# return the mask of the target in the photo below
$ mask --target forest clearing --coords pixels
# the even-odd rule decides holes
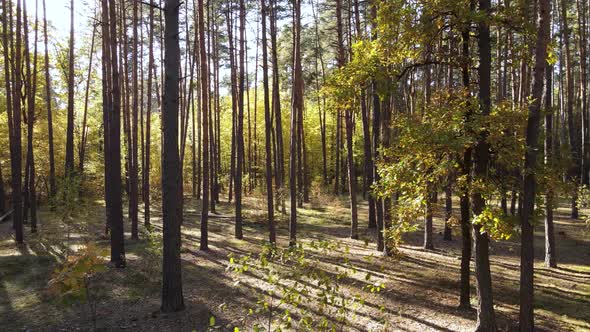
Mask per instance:
[[[0,0],[0,331],[334,331],[590,331],[590,83],[589,70],[590,2],[579,0]]]

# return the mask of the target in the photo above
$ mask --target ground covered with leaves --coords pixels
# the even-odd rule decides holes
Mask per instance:
[[[0,329],[6,331],[21,330],[121,330],[252,331],[284,330],[389,331],[468,331],[475,325],[476,312],[457,309],[461,244],[459,234],[454,234],[453,241],[443,241],[440,214],[435,221],[435,251],[421,250],[422,228],[404,236],[405,243],[397,257],[384,257],[375,250],[375,230],[366,229],[366,206],[361,206],[361,236],[359,240],[349,240],[349,213],[345,201],[335,198],[318,198],[299,210],[298,247],[288,249],[288,216],[280,215],[278,223],[278,244],[275,249],[266,245],[265,201],[250,196],[245,202],[244,240],[233,240],[232,204],[221,203],[209,221],[210,251],[199,251],[199,225],[200,203],[193,199],[186,198],[182,253],[185,311],[173,314],[159,313],[161,273],[161,222],[157,204],[152,212],[154,233],[142,232],[138,241],[126,240],[127,265],[125,269],[97,268],[91,276],[74,285],[76,295],[54,285],[59,284],[71,290],[73,282],[60,279],[60,273],[92,269],[95,261],[79,254],[84,247],[87,255],[95,256],[108,247],[108,238],[104,236],[104,207],[102,201],[88,202],[74,215],[65,220],[42,206],[39,233],[27,235],[24,247],[15,246],[9,221],[0,224]],[[556,213],[556,231],[559,269],[547,269],[543,265],[544,236],[542,225],[535,228],[535,310],[537,327],[547,331],[571,331],[590,330],[590,237],[583,221],[569,219],[565,203]],[[519,253],[518,238],[490,244],[494,298],[499,326],[502,330],[515,330],[518,314]],[[472,305],[477,304],[476,292],[472,286]]]

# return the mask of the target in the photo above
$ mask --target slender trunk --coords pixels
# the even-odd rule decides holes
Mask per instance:
[[[162,129],[164,144],[162,155],[162,182],[163,244],[163,263],[162,300],[161,311],[166,312],[176,312],[184,309],[184,302],[182,288],[182,275],[180,251],[181,247],[181,234],[182,204],[178,200],[178,194],[180,186],[180,180],[179,137],[178,113],[179,109],[179,69],[180,63],[179,28],[179,12],[180,4],[179,0],[167,0],[165,9],[165,55],[164,59],[165,73],[163,102]]]
[[[521,253],[520,276],[520,313],[519,317],[520,331],[534,331],[533,285],[534,263],[534,233],[532,221],[534,210],[536,190],[536,178],[538,146],[541,115],[541,100],[543,93],[544,76],[546,69],[547,46],[549,42],[550,30],[550,0],[539,0],[539,15],[538,32],[535,50],[535,60],[532,95],[532,102],[529,106],[526,136],[525,171],[524,181],[523,206],[521,218]]]
[[[110,165],[108,168],[109,173],[108,177],[110,190],[110,208],[107,214],[111,231],[111,262],[117,267],[123,267],[126,265],[125,258],[122,201],[121,162],[120,134],[121,104],[121,96],[119,70],[118,56],[117,51],[117,20],[115,0],[109,0],[109,19],[103,18],[103,22],[109,22],[110,31],[109,35],[112,79],[111,88],[112,108],[109,115],[108,134],[109,150],[104,152],[109,154],[109,161]],[[105,6],[103,3],[103,10],[105,10]]]
[[[545,118],[545,133],[544,147],[545,155],[544,162],[547,167],[552,167],[554,163],[553,150],[553,116],[554,112],[552,99],[553,95],[553,84],[552,82],[553,66],[549,65],[546,69],[546,81],[545,104],[546,109]],[[556,268],[557,266],[556,258],[557,258],[554,232],[553,211],[555,204],[554,199],[555,199],[553,190],[550,187],[545,194],[545,263],[546,267]]]
[[[144,202],[144,224],[147,229],[151,231],[151,224],[150,217],[151,219],[150,206],[150,179],[151,157],[151,134],[152,100],[152,82],[155,70],[154,59],[154,7],[155,5],[153,0],[150,0],[149,28],[148,65],[147,97],[146,111],[145,144],[145,169],[143,170],[144,176],[143,190]]]
[[[67,176],[73,175],[74,167],[74,83],[74,60],[75,62],[74,53],[74,0],[70,0],[70,31],[68,67],[68,87],[67,118],[66,141],[65,170]]]
[[[91,42],[91,46],[89,56],[89,64],[87,73],[85,94],[84,105],[83,120],[81,130],[81,134],[79,150],[79,162],[78,167],[81,174],[83,172],[86,152],[87,138],[88,131],[87,130],[87,115],[88,111],[89,95],[91,80],[92,67],[93,61],[93,57],[95,42],[96,26],[94,26],[92,34]]]
[[[138,50],[138,41],[139,37],[138,32],[138,1],[133,1],[133,24],[132,65],[132,84],[133,88],[132,97],[132,104],[130,128],[131,130],[131,157],[129,189],[129,214],[131,221],[131,239],[138,239],[138,165],[138,147],[139,95],[138,64],[139,57]]]
[[[274,219],[273,188],[272,177],[272,154],[271,137],[272,125],[269,90],[268,74],[267,29],[267,13],[268,9],[266,5],[265,0],[261,0],[262,38],[262,56],[263,78],[264,102],[265,124],[265,134],[266,166],[265,164],[266,172],[267,207],[269,232],[269,242],[274,245],[276,242],[276,233]]]
[[[302,73],[301,50],[301,25],[300,21],[301,9],[301,2],[296,0],[293,7],[293,20],[294,42],[293,55],[294,59],[293,96],[293,100],[291,112],[290,156],[289,169],[290,195],[290,205],[289,242],[290,246],[296,245],[297,223],[297,160],[297,152],[300,147],[300,142],[297,138],[299,114],[303,112],[303,82]]]
[[[12,59],[14,59],[14,68],[12,72],[12,80],[14,87],[12,90],[14,94],[12,98],[13,105],[12,110],[12,115],[8,117],[9,125],[12,129],[12,139],[10,143],[11,157],[12,189],[13,215],[13,226],[15,230],[15,236],[17,244],[23,244],[23,222],[22,199],[22,146],[21,121],[22,117],[21,110],[22,87],[21,74],[21,46],[22,42],[21,31],[22,24],[21,15],[21,1],[17,0],[16,5],[16,38],[15,45],[11,51]],[[6,50],[7,45],[5,42],[5,63],[8,63],[8,50]],[[6,2],[4,2],[4,9],[7,8]],[[12,23],[10,29],[12,32]],[[8,12],[12,12],[11,8]],[[10,35],[12,40],[12,33]]]
[[[450,179],[445,188],[445,223],[443,235],[443,240],[448,241],[452,241],[452,230],[449,224],[453,214],[453,211],[452,192],[453,192],[452,187],[452,183]]]
[[[55,197],[56,192],[55,163],[53,137],[53,126],[51,104],[51,82],[49,62],[48,39],[47,27],[46,4],[45,0],[43,0],[44,30],[45,58],[46,102],[47,112],[48,134],[49,169],[49,195],[51,198]]]
[[[198,0],[198,22],[199,44],[199,49],[201,78],[202,118],[202,125],[201,129],[203,134],[202,155],[202,162],[203,166],[202,173],[202,191],[201,230],[201,235],[200,250],[208,250],[208,227],[209,195],[209,144],[209,121],[210,117],[209,106],[209,87],[208,83],[209,77],[208,65],[206,47],[204,17],[203,0]]]
[[[242,177],[244,158],[244,144],[243,129],[244,107],[244,84],[246,72],[245,67],[246,34],[245,30],[246,26],[246,17],[245,0],[239,0],[239,7],[240,35],[239,65],[238,92],[238,105],[237,128],[236,136],[237,150],[237,160],[235,182],[236,216],[235,237],[239,239],[243,238],[242,229]]]
[[[476,331],[496,331],[495,313],[493,307],[492,284],[489,257],[489,238],[486,232],[482,234],[480,225],[473,225],[473,234],[475,245],[475,264],[476,286],[478,295],[477,320]],[[478,43],[480,64],[478,68],[479,78],[479,99],[481,112],[484,117],[489,115],[491,106],[490,100],[491,88],[491,43],[489,22],[479,22],[478,27]],[[474,170],[474,177],[483,179],[488,175],[489,151],[486,132],[479,132],[475,147]],[[486,205],[485,199],[480,192],[473,192],[471,200],[471,207],[475,216],[482,213]],[[490,14],[491,0],[479,0],[479,10],[486,16]]]
[[[562,37],[565,48],[566,95],[566,105],[567,123],[572,160],[572,165],[569,171],[569,180],[573,182],[577,182],[576,178],[579,173],[580,165],[580,157],[578,141],[574,124],[575,122],[573,111],[574,107],[574,80],[572,70],[572,60],[569,41],[570,35],[567,12],[568,10],[566,0],[561,0],[562,24]],[[572,210],[571,214],[572,218],[578,218],[577,195],[577,189],[574,189],[572,200]]]

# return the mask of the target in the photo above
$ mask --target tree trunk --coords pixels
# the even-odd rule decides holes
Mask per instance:
[[[74,53],[74,0],[70,0],[70,29],[69,52],[69,56],[68,61],[69,65],[68,70],[68,87],[67,118],[66,141],[65,170],[67,176],[73,175],[74,167],[74,83],[74,60],[75,62]]]
[[[202,189],[202,195],[201,226],[200,225],[201,235],[200,250],[208,250],[208,222],[209,200],[209,174],[210,169],[209,160],[209,149],[210,145],[209,138],[210,131],[209,124],[210,115],[209,108],[209,84],[208,86],[209,75],[205,35],[205,26],[204,17],[203,0],[198,0],[198,17],[199,49],[201,78],[202,118],[202,125],[201,129],[203,134],[202,155]]]
[[[452,183],[450,179],[449,182],[445,188],[445,223],[443,235],[443,240],[448,241],[452,241],[452,230],[449,224],[450,220],[453,216],[452,187]]]
[[[108,126],[108,139],[109,149],[104,151],[109,155],[108,177],[109,185],[109,200],[110,206],[107,214],[111,231],[111,262],[117,267],[125,267],[124,231],[123,226],[122,197],[120,132],[121,106],[121,96],[119,70],[119,66],[117,52],[117,20],[115,0],[109,0],[108,11],[110,15],[106,19],[106,0],[103,0],[103,22],[109,22],[110,31],[108,36],[110,43],[110,61],[112,77],[111,88],[111,102],[112,108],[109,113]]]
[[[8,45],[15,45],[10,51],[10,56],[14,61],[14,67],[10,81],[13,82],[14,87],[10,89],[13,93],[12,100],[13,104],[12,109],[8,108],[8,125],[11,136],[10,144],[11,166],[12,190],[13,218],[13,227],[15,230],[15,237],[17,244],[23,244],[23,222],[22,199],[22,156],[21,121],[22,117],[21,110],[22,87],[21,74],[21,47],[22,41],[21,36],[21,1],[17,0],[16,5],[16,39],[14,44],[10,33],[10,44],[6,42],[6,34],[4,34],[4,58],[6,67],[10,63]],[[10,27],[7,29],[7,22],[8,18],[5,14],[3,23],[4,31],[12,31],[12,19]],[[5,0],[3,0],[3,9],[7,12],[12,13],[12,8],[6,10],[8,7]],[[8,76],[9,70],[5,71],[8,87]]]
[[[567,120],[569,139],[569,143],[572,155],[572,165],[569,171],[569,180],[575,183],[580,167],[580,157],[578,141],[574,124],[575,122],[573,111],[574,105],[574,80],[572,70],[572,61],[570,49],[570,34],[567,13],[567,0],[561,0],[562,22],[562,37],[565,48],[565,61],[566,83],[566,108]],[[573,193],[572,202],[572,207],[571,218],[578,218],[577,195],[576,188]]]
[[[243,129],[244,107],[244,84],[246,72],[245,69],[246,31],[246,15],[245,0],[239,0],[240,39],[239,62],[238,93],[238,105],[237,128],[236,136],[237,150],[237,158],[235,182],[236,215],[235,236],[238,240],[243,238],[242,229],[242,179],[244,156],[244,144]]]
[[[154,42],[154,9],[155,5],[153,0],[150,0],[149,26],[148,57],[148,70],[147,93],[145,140],[145,169],[143,170],[144,176],[143,190],[144,202],[144,224],[147,229],[151,230],[150,196],[150,180],[151,158],[151,124],[152,102],[152,82],[155,70],[154,59],[154,52],[153,48]]]
[[[184,304],[182,288],[182,275],[180,251],[181,247],[181,227],[182,213],[181,204],[178,200],[178,195],[180,184],[179,136],[178,114],[179,110],[179,75],[180,57],[179,34],[179,11],[180,5],[179,0],[167,0],[165,9],[165,56],[164,60],[165,72],[162,123],[162,131],[164,143],[162,154],[162,184],[163,242],[163,267],[162,300],[161,311],[166,312],[176,312],[184,309]]]
[[[47,124],[48,122],[48,139],[49,161],[49,188],[50,186],[49,194],[50,198],[54,198],[56,193],[55,164],[53,136],[53,126],[51,106],[51,82],[49,62],[48,47],[47,19],[46,12],[46,2],[43,0],[44,30],[45,58],[45,68],[46,90]]]
[[[545,160],[546,166],[550,167],[554,164],[553,149],[553,114],[554,114],[552,98],[553,92],[552,73],[553,75],[553,66],[549,65],[546,69],[546,81],[545,104],[546,109],[545,118],[545,138],[544,142]],[[545,194],[545,263],[546,267],[557,268],[556,255],[557,257],[554,232],[553,209],[555,205],[554,198],[555,200],[553,189],[548,189]]]
[[[544,76],[546,69],[547,46],[550,38],[550,0],[539,0],[539,15],[538,32],[535,50],[535,60],[532,97],[532,102],[529,106],[526,136],[525,168],[523,202],[523,207],[521,217],[521,253],[520,276],[520,313],[519,317],[520,331],[534,331],[533,297],[534,291],[533,285],[534,263],[534,233],[532,221],[534,210],[536,190],[536,178],[539,131],[541,115],[541,100],[543,93]]]
[[[476,287],[478,295],[477,320],[476,331],[496,331],[495,313],[493,307],[492,284],[489,257],[489,239],[487,233],[481,234],[481,225],[473,225],[473,236],[475,240],[475,261]],[[479,78],[479,100],[482,114],[485,118],[490,113],[491,75],[491,43],[489,22],[479,22],[478,27],[478,43],[480,64],[478,68]],[[488,172],[489,150],[486,132],[479,132],[475,147],[474,172],[474,178],[485,178]],[[486,205],[485,199],[480,192],[473,192],[471,201],[473,214],[478,215],[482,213]],[[486,16],[490,15],[491,0],[479,0],[479,10]]]
[[[94,26],[91,39],[91,46],[89,56],[89,64],[87,73],[85,94],[84,105],[83,120],[81,130],[81,134],[79,150],[79,162],[78,167],[81,174],[83,172],[86,152],[87,140],[87,118],[89,98],[89,93],[90,89],[92,68],[94,48],[95,42],[96,26]]]
[[[273,246],[276,242],[276,233],[274,221],[273,189],[272,176],[272,154],[271,137],[272,125],[269,90],[268,73],[267,35],[267,29],[266,25],[267,21],[267,8],[265,0],[261,0],[262,30],[262,56],[263,78],[264,102],[265,124],[265,132],[266,166],[265,164],[266,172],[267,209],[268,216],[269,236],[269,241]]]

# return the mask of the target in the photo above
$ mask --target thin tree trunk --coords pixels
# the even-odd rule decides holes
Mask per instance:
[[[70,31],[68,67],[68,87],[67,118],[66,141],[65,170],[67,176],[73,175],[74,167],[74,83],[74,63],[75,59],[74,54],[74,0],[70,0]]]
[[[268,68],[267,35],[267,13],[268,9],[265,0],[261,0],[262,38],[262,56],[263,78],[264,102],[265,124],[265,133],[266,165],[265,164],[266,172],[267,208],[269,233],[269,241],[273,246],[276,242],[276,233],[274,219],[273,188],[272,177],[272,153],[271,138],[272,124],[270,104]]]
[[[180,251],[181,247],[181,236],[182,204],[178,200],[180,181],[181,164],[179,158],[179,126],[178,122],[179,102],[179,77],[180,57],[179,34],[179,16],[180,4],[179,0],[167,0],[165,9],[165,55],[164,60],[165,72],[162,123],[162,131],[164,142],[164,147],[162,153],[162,190],[163,196],[162,200],[163,226],[163,263],[162,300],[161,311],[166,312],[176,312],[184,309],[184,302],[182,288],[182,275]]]
[[[49,195],[51,198],[55,197],[56,191],[55,166],[55,162],[53,138],[53,126],[51,106],[51,82],[49,62],[48,39],[47,27],[46,4],[45,0],[43,0],[44,30],[45,58],[46,99],[47,114],[48,132],[49,168]]]
[[[237,148],[237,158],[235,182],[236,215],[235,236],[238,240],[243,238],[242,223],[242,177],[244,158],[244,144],[243,129],[244,107],[244,84],[246,72],[245,67],[246,35],[246,13],[245,0],[239,0],[239,10],[240,32],[239,68],[238,89],[238,105],[237,128],[236,138]]]
[[[567,122],[569,138],[569,143],[572,155],[572,165],[569,171],[569,180],[575,182],[576,177],[579,173],[580,165],[579,161],[580,159],[579,149],[574,122],[575,121],[573,112],[574,104],[574,80],[572,70],[572,62],[569,39],[570,33],[567,14],[567,0],[561,0],[562,22],[562,37],[565,48],[566,96],[566,106]],[[573,193],[572,202],[572,207],[571,218],[578,218],[577,195],[576,188]]]
[[[138,32],[138,1],[133,1],[133,24],[132,65],[132,86],[133,84],[131,119],[130,125],[131,133],[131,153],[129,201],[129,214],[131,221],[131,239],[138,239],[138,165],[138,147],[139,95],[138,64],[139,59],[138,48],[138,41],[139,37]]]
[[[201,228],[201,235],[200,250],[208,250],[208,227],[209,195],[209,145],[209,121],[210,117],[209,106],[209,87],[208,83],[209,77],[208,65],[206,47],[203,2],[203,0],[198,0],[198,20],[199,42],[199,49],[201,78],[202,118],[202,129],[203,136],[202,153],[202,162],[203,166],[202,171],[202,184],[203,188],[202,193]]]
[[[532,95],[532,102],[529,106],[526,139],[524,183],[523,204],[521,219],[521,253],[520,276],[520,313],[519,317],[520,331],[534,331],[533,285],[534,263],[534,233],[532,221],[534,210],[536,190],[537,151],[538,151],[541,114],[541,100],[543,93],[544,76],[546,69],[547,46],[550,38],[550,0],[539,0],[539,15],[538,32],[535,50],[535,62]]]
[[[117,50],[117,20],[115,0],[109,0],[109,19],[103,18],[103,22],[109,22],[110,59],[112,78],[111,89],[112,108],[109,113],[108,128],[109,130],[108,147],[109,149],[104,152],[109,154],[108,160],[110,164],[108,168],[109,173],[108,175],[110,196],[109,199],[110,206],[107,214],[111,231],[111,262],[117,267],[125,267],[126,263],[125,260],[124,237],[122,203],[121,161],[120,134],[121,104],[121,97],[119,69]],[[106,11],[106,0],[103,0],[103,11]]]
[[[87,128],[87,115],[88,111],[89,95],[91,80],[92,67],[93,61],[93,57],[95,42],[96,27],[94,25],[91,40],[91,46],[89,56],[89,64],[87,73],[85,94],[84,105],[83,120],[81,130],[81,134],[79,150],[79,170],[81,174],[84,169],[84,165],[86,152],[87,138],[88,133]]]
[[[495,313],[493,307],[492,284],[489,257],[489,238],[487,234],[481,232],[481,226],[473,224],[473,234],[475,245],[475,263],[476,287],[478,295],[477,320],[475,331],[496,331]],[[480,64],[478,68],[479,78],[479,97],[481,112],[484,117],[489,115],[490,111],[491,77],[491,43],[489,23],[481,22],[478,25],[478,43]],[[478,179],[487,177],[489,158],[489,149],[487,141],[487,133],[481,131],[475,146],[474,174]],[[471,199],[472,210],[475,216],[481,214],[485,208],[486,204],[485,200],[481,193],[474,192]],[[479,9],[485,16],[490,15],[491,0],[479,0]]]

